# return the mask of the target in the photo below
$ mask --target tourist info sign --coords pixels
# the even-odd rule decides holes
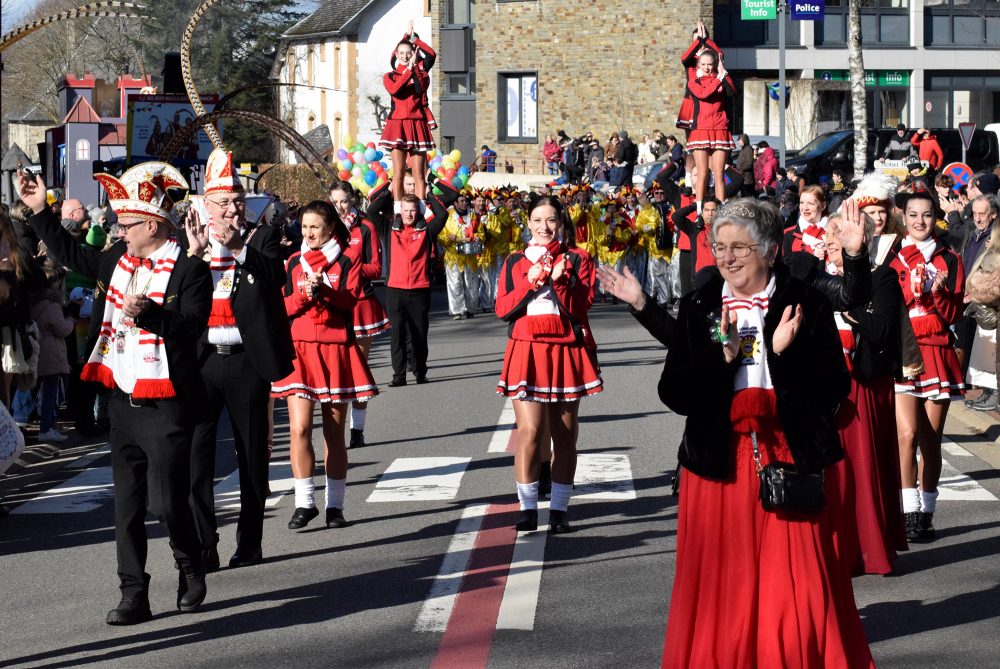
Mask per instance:
[[[777,18],[776,0],[741,0],[741,16],[742,20],[771,20]]]

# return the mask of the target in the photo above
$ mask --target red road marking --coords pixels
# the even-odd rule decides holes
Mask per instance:
[[[484,669],[487,665],[500,607],[513,553],[516,533],[513,527],[519,507],[518,503],[506,504],[490,504],[478,535],[473,552],[445,632],[442,638],[431,669]]]

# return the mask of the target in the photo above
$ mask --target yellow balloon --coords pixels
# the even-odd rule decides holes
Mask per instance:
[[[458,163],[461,159],[462,154],[460,150],[456,149],[449,154],[449,158],[455,163]]]
[[[427,159],[430,160],[434,159],[437,154],[437,150],[436,149],[432,149],[427,151]]]
[[[354,138],[349,134],[347,134],[342,137],[344,147],[349,149],[354,143]]]
[[[455,164],[450,156],[442,160],[441,166],[446,169],[453,169],[455,166]]]

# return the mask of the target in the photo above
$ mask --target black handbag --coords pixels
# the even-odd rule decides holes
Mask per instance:
[[[799,471],[794,464],[782,462],[774,462],[764,466],[761,463],[756,433],[752,433],[753,453],[757,472],[760,479],[760,488],[759,495],[763,508],[768,511],[787,511],[805,513],[814,513],[822,510],[826,505],[823,473],[813,474]]]

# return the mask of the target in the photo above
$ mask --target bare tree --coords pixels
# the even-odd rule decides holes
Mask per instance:
[[[849,0],[848,31],[849,64],[854,138],[854,178],[861,178],[866,170],[867,158],[868,124],[866,103],[865,72],[862,49],[862,37],[860,13],[860,0]]]

